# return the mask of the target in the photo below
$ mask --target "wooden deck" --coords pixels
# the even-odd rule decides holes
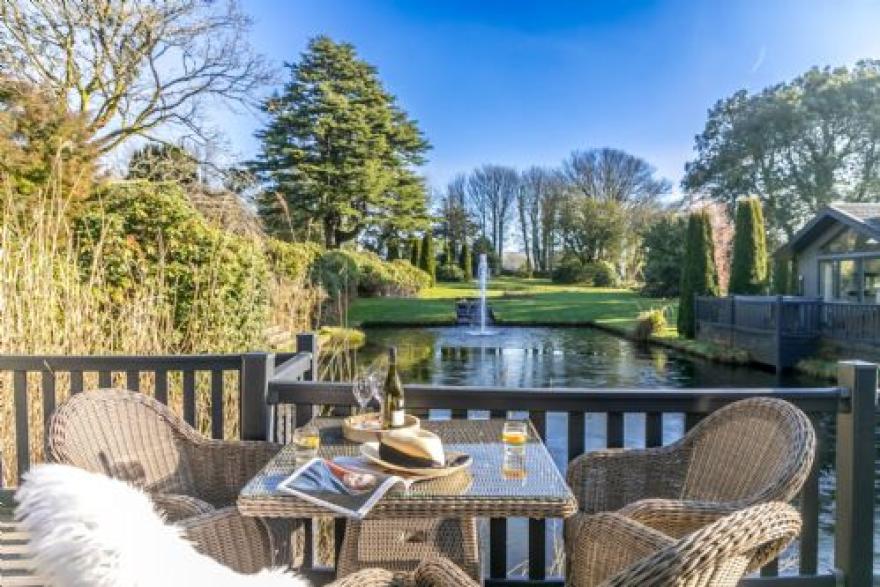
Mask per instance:
[[[0,489],[0,583],[5,587],[37,587],[45,584],[34,575],[34,567],[26,552],[27,536],[17,526],[13,520],[13,491]]]

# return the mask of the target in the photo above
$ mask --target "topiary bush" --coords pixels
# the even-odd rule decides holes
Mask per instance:
[[[437,270],[437,280],[441,282],[463,282],[467,280],[464,271],[456,265],[452,264],[441,265]]]

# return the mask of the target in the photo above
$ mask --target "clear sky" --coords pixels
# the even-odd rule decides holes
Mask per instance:
[[[702,130],[708,107],[742,87],[752,91],[795,76],[814,65],[849,65],[861,58],[880,58],[880,5],[877,1],[807,0],[630,1],[410,0],[243,0],[243,6],[254,18],[253,44],[277,64],[297,59],[310,37],[321,34],[354,44],[362,58],[376,66],[387,88],[418,123],[434,147],[424,170],[432,186],[440,188],[454,175],[487,162],[523,167],[533,164],[556,165],[573,149],[607,146],[621,148],[646,159],[677,186],[693,147],[693,136]],[[257,115],[222,113],[221,125],[238,155],[251,158],[258,147],[252,132],[262,124]]]

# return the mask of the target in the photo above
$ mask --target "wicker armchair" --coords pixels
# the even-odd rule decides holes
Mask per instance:
[[[49,458],[54,462],[68,464],[123,480],[146,491],[170,521],[176,521],[234,504],[240,490],[267,462],[280,449],[280,445],[266,442],[212,440],[204,438],[163,404],[144,394],[115,389],[105,389],[73,395],[56,410],[52,417],[47,438]]]
[[[792,404],[773,398],[750,398],[729,405],[711,414],[677,442],[663,447],[637,450],[606,450],[581,455],[569,464],[567,480],[578,501],[580,511],[586,513],[615,511],[671,536],[682,537],[726,515],[751,505],[773,501],[789,502],[800,490],[812,466],[815,450],[815,434],[809,418]],[[566,520],[566,538],[570,543],[572,520]]]
[[[746,573],[756,570],[776,557],[800,532],[801,518],[795,509],[780,501],[747,508],[725,517],[683,538],[675,539],[618,513],[576,514],[571,529],[570,557],[566,584],[570,587],[627,587],[635,585],[646,587],[735,587]]]

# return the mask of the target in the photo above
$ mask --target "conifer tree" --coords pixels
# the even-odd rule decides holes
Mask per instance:
[[[410,262],[413,266],[418,267],[420,266],[420,248],[421,242],[418,237],[412,237],[410,240]]]
[[[358,237],[365,229],[384,227],[390,224],[396,229],[406,229],[410,222],[423,223],[427,217],[427,202],[424,183],[414,170],[423,163],[429,145],[414,121],[397,105],[395,99],[383,86],[374,67],[359,58],[353,46],[321,36],[311,40],[299,61],[288,66],[291,77],[281,93],[266,100],[262,107],[269,120],[267,127],[256,134],[261,141],[261,150],[253,167],[265,184],[266,189],[258,200],[259,212],[270,232],[287,236],[293,231],[309,231],[320,228],[326,248],[335,248]]]
[[[431,276],[432,282],[436,280],[436,262],[433,243],[433,238],[431,232],[426,230],[421,243],[420,250],[419,267]]]
[[[459,266],[463,271],[465,278],[469,280],[473,278],[472,259],[472,254],[469,246],[467,242],[463,242],[461,248],[459,259]]]
[[[718,278],[714,258],[714,245],[712,235],[711,219],[706,211],[698,211],[691,214],[688,220],[687,240],[685,247],[685,257],[680,290],[680,299],[678,315],[678,333],[692,339],[695,335],[695,318],[694,295],[718,296],[719,292]]]
[[[766,231],[760,201],[757,197],[741,198],[737,204],[734,241],[730,280],[728,290],[731,294],[758,295],[766,293],[767,283],[768,262],[766,246]]]

